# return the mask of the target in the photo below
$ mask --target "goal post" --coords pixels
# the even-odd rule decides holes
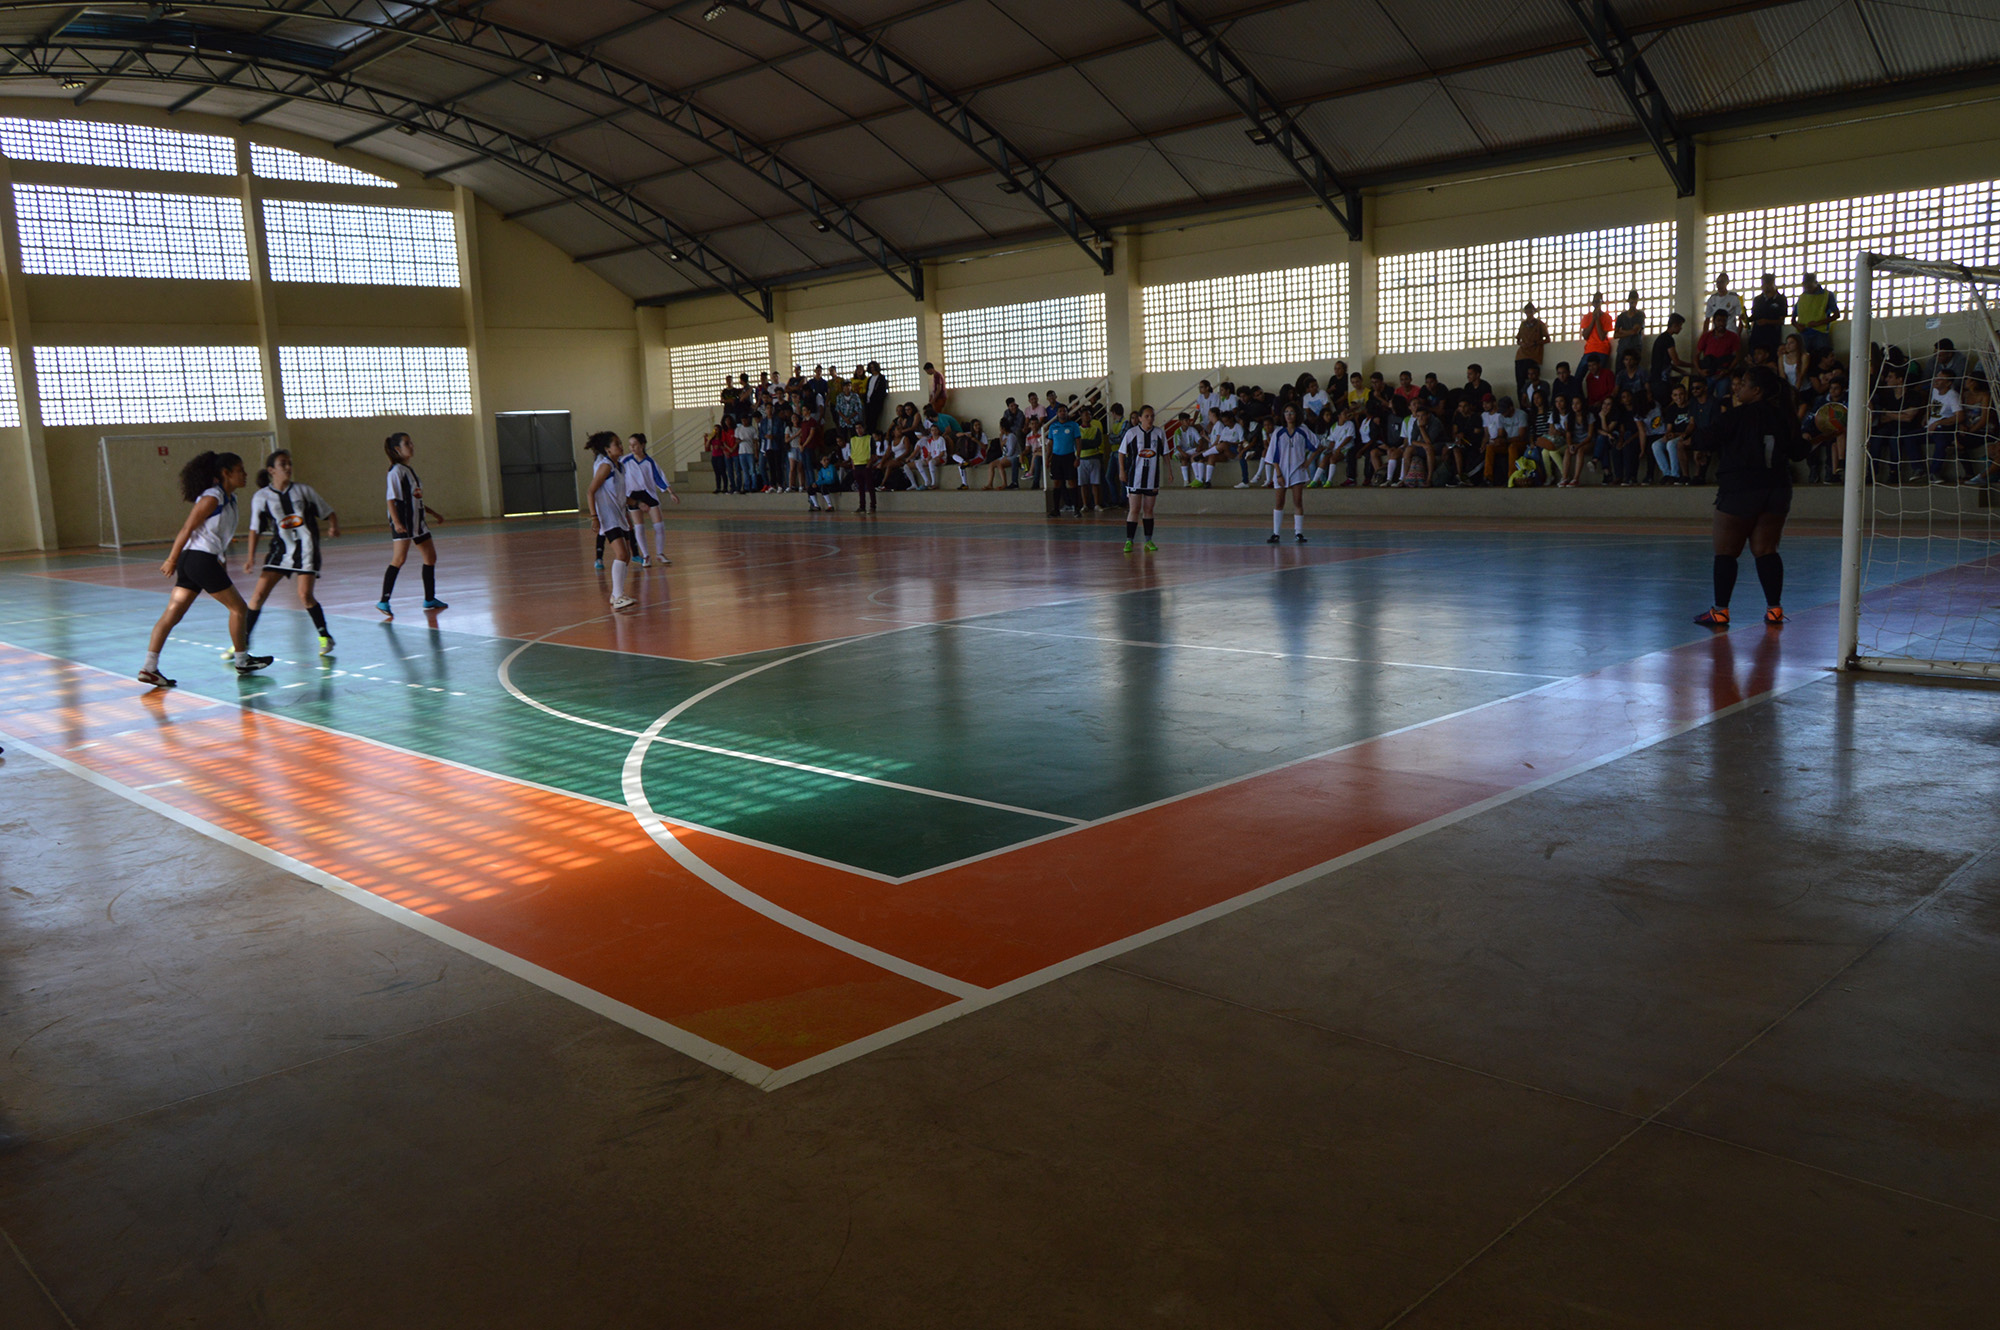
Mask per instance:
[[[247,472],[253,476],[276,445],[276,435],[270,431],[198,432],[104,435],[98,440],[97,477],[99,547],[118,549],[135,544],[171,542],[184,523],[188,508],[178,489],[181,469],[202,452],[235,453],[242,457]]]
[[[2000,269],[1864,252],[1856,255],[1851,309],[1837,664],[1845,670],[2000,678],[2000,511],[1993,506],[2000,483],[2000,422],[1992,387],[2000,371]]]

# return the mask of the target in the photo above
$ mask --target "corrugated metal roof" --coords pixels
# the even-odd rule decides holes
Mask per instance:
[[[1163,39],[1122,0],[841,0],[839,17],[922,71],[939,90],[957,90],[1025,159],[1042,163],[1090,213],[1120,216],[1293,188],[1285,163],[1244,138],[1242,115],[1185,53]],[[1568,0],[1182,0],[1210,22],[1265,87],[1290,105],[1337,170],[1351,178],[1440,164],[1473,165],[1491,154],[1633,129],[1632,115],[1610,83],[1591,77]],[[706,23],[703,5],[660,8],[661,0],[495,0],[478,14],[597,54],[736,127],[750,151],[775,150],[907,250],[932,251],[989,237],[1051,232],[1053,223],[1025,195],[1001,193],[993,169],[948,130],[847,59],[819,51],[775,24],[782,10],[735,5]],[[2000,83],[2000,0],[1613,0],[1679,116],[1696,117],[1893,83],[1918,94],[1939,74],[1989,68]],[[367,62],[357,82],[434,104],[462,100],[466,113],[559,153],[607,182],[646,180],[640,195],[687,230],[717,232],[753,278],[854,261],[854,248],[807,227],[793,198],[642,111],[557,77],[537,85],[502,56],[453,48],[430,34]],[[427,135],[375,134],[361,146],[420,172],[443,169],[507,209],[548,201],[553,191],[501,162],[464,166],[466,147]],[[369,31],[300,16],[269,35],[287,65],[331,63]],[[272,111],[265,123],[334,141],[381,125],[368,114],[300,101]],[[127,75],[93,94],[98,101],[162,106],[185,96],[186,86]],[[536,217],[572,253],[604,228],[578,208],[557,208]],[[93,42],[138,42],[148,19],[113,8],[84,15]],[[197,109],[237,117],[263,106],[269,94],[224,88],[204,94]],[[637,295],[670,285],[655,259],[605,267]],[[194,20],[238,34],[265,25],[267,16],[216,9]],[[41,32],[46,15],[0,13],[0,33]],[[52,80],[0,84],[9,93],[55,97]]]

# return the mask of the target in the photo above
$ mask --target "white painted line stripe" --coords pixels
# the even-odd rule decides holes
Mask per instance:
[[[1269,899],[1337,871],[1675,737],[1827,677],[1813,673],[1759,695],[1674,726],[1612,752],[1543,777],[1302,870],[1267,885],[1076,956],[774,1072],[760,1087],[772,1092],[922,1032],[1089,967]]]
[[[840,780],[883,787],[935,799],[957,802],[1074,826],[1084,825],[1081,819],[852,772],[654,734],[650,742],[742,760],[776,766]],[[501,687],[517,700],[558,719],[635,739],[643,732],[568,713],[529,696],[511,680],[511,668],[516,658],[538,642],[524,642],[503,660],[497,673]],[[870,637],[837,639],[814,650],[823,650],[850,642],[874,640]]]
[[[1158,642],[1089,635],[1003,628],[947,620],[931,622],[923,626],[1015,635],[1095,642],[1150,649],[1203,651],[1250,655],[1275,659],[1320,661],[1546,680],[1566,679],[1573,676],[1365,658],[1285,652],[1174,642]]]
[[[696,856],[651,806],[643,785],[644,756],[663,728],[684,712],[720,691],[757,674],[843,644],[839,641],[817,646],[746,669],[697,692],[660,716],[637,738],[626,758],[622,778],[627,804],[643,829],[678,863],[728,897],[798,933],[895,974],[962,999],[982,992],[977,986],[931,970],[849,938],[757,895]]]
[[[770,1068],[496,947],[380,897],[323,870],[220,827],[65,758],[12,736],[8,738],[20,751],[204,835],[319,886],[339,896],[570,1001],[715,1068],[761,1088],[769,1088]]]

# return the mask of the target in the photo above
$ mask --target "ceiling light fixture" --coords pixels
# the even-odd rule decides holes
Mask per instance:
[[[702,15],[704,22],[712,22],[728,12],[729,7],[727,3],[718,2],[712,5]]]
[[[1003,193],[1016,194],[1022,192],[1022,185],[1017,181],[1010,178],[999,182],[998,187]]]
[[[418,131],[416,126],[408,124],[397,124],[397,131],[405,135],[414,136]]]
[[[681,262],[685,256],[677,249],[669,248],[667,252],[667,257],[670,262]]]
[[[1604,57],[1593,57],[1587,61],[1587,67],[1594,76],[1601,78],[1611,77],[1617,73],[1618,67],[1615,61]]]
[[[76,91],[87,87],[86,81],[80,78],[72,77],[67,77],[60,80],[60,88],[67,91]]]
[[[822,234],[830,232],[832,228],[831,224],[823,218],[815,217],[812,223],[813,229]]]
[[[546,72],[539,70],[535,70],[530,72],[528,76],[531,82],[539,84],[543,84],[547,82],[548,76]]]
[[[1264,145],[1271,143],[1274,136],[1271,130],[1262,125],[1257,125],[1245,131],[1247,137],[1253,144]]]

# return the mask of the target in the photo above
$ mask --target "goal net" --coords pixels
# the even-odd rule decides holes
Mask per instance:
[[[2000,481],[2000,425],[1991,383],[2000,369],[2000,269],[1863,253],[1857,259],[1849,369],[1840,633],[1841,664],[1852,669],[2000,678],[2000,523],[1993,496]]]
[[[235,453],[242,458],[247,472],[252,478],[275,445],[275,434],[263,432],[144,434],[101,436],[97,472],[99,545],[110,548],[153,542],[170,542],[180,530],[190,508],[180,494],[179,477],[183,467],[202,452]]]

